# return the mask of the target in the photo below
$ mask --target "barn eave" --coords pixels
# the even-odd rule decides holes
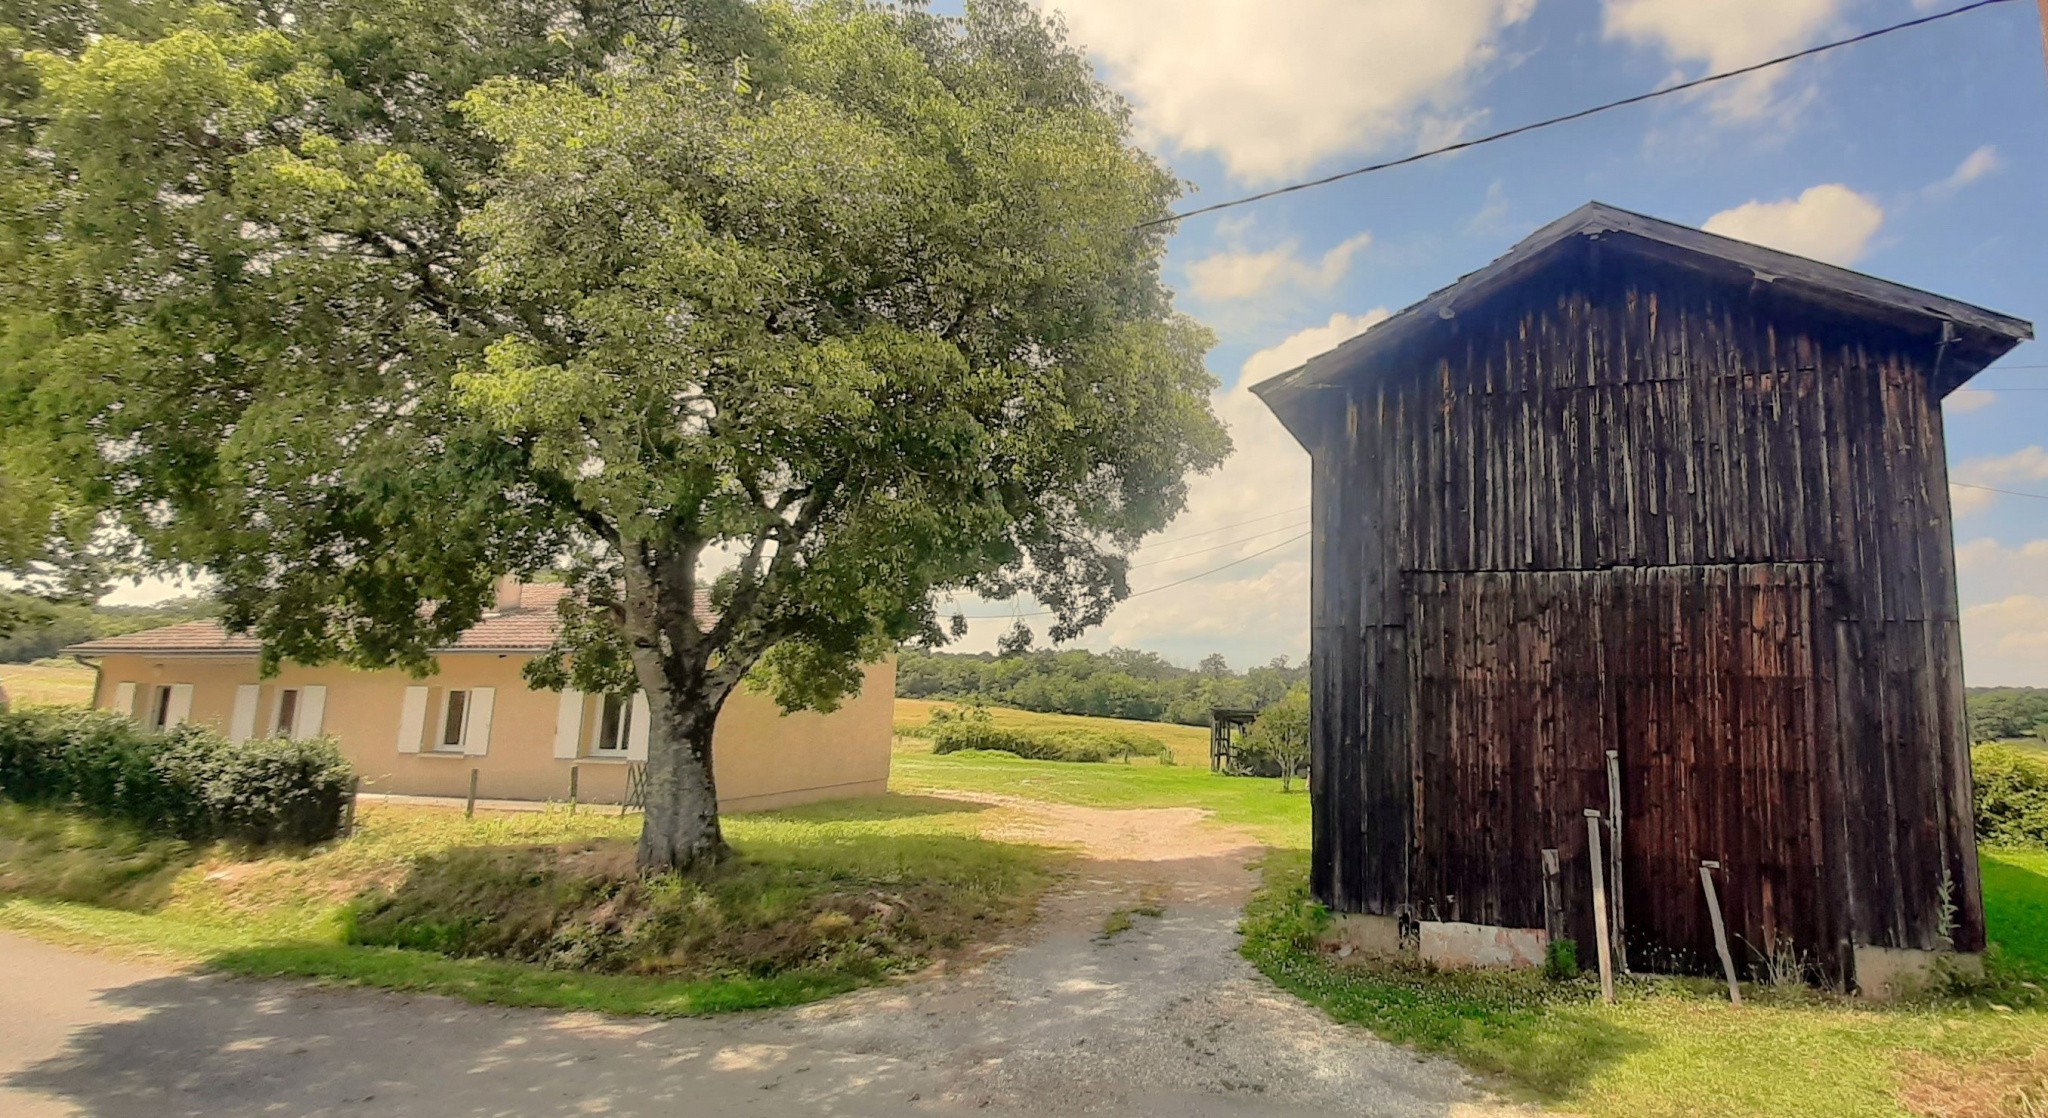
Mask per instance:
[[[1593,201],[1537,231],[1491,263],[1410,306],[1332,350],[1251,387],[1305,446],[1315,446],[1317,417],[1330,412],[1320,403],[1365,377],[1408,366],[1463,313],[1469,313],[1497,295],[1565,262],[1596,243],[1603,254],[1626,254],[1669,267],[1694,271],[1731,286],[1767,285],[1777,296],[1838,316],[1869,321],[1924,338],[1941,353],[1934,391],[1944,397],[2034,333],[2028,321],[1830,264],[1690,228]]]

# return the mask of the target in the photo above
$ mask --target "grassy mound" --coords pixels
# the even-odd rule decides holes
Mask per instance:
[[[954,947],[971,945],[1030,915],[1060,856],[1044,848],[981,838],[1001,812],[981,804],[896,795],[731,817],[723,822],[735,858],[704,874],[640,879],[630,866],[639,817],[552,811],[478,814],[364,803],[351,838],[293,852],[150,838],[133,826],[46,807],[0,804],[0,925],[66,942],[164,952],[244,975],[289,976],[442,993],[507,1004],[680,1015],[799,1004],[915,969]]]
[[[977,859],[966,849],[935,854],[928,842],[882,840],[881,846],[903,846],[897,872],[862,871],[822,860],[808,863],[763,861],[741,856],[701,873],[640,878],[632,869],[632,847],[618,840],[541,847],[460,849],[423,859],[396,888],[375,891],[352,911],[347,936],[353,942],[605,973],[764,978],[796,972],[818,972],[867,979],[917,968],[935,954],[981,936],[1016,916],[1010,902],[1036,875],[1020,863]],[[982,863],[977,873],[954,872],[966,863]],[[919,865],[945,870],[919,873]]]

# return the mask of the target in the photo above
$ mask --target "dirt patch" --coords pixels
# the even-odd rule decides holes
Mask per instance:
[[[2048,1048],[2042,1048],[2023,1058],[1960,1065],[1926,1054],[1914,1054],[1901,1061],[1898,1096],[1901,1106],[1920,1118],[2048,1118]]]

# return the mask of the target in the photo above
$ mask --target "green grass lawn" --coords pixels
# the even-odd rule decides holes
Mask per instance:
[[[1550,982],[1531,972],[1434,972],[1396,965],[1341,963],[1315,949],[1321,913],[1306,897],[1306,858],[1284,851],[1268,860],[1265,887],[1246,911],[1244,954],[1275,982],[1344,1021],[1369,1027],[1388,1039],[1445,1054],[1496,1078],[1512,1092],[1591,1116],[1694,1118],[1701,1115],[1784,1115],[1839,1118],[1885,1115],[2034,1117],[2021,1096],[2048,1101],[2048,1007],[2038,987],[2048,969],[2048,852],[1994,852],[1984,854],[1988,925],[1999,950],[2003,980],[1961,995],[1930,996],[1909,1004],[1878,1006],[1801,990],[1750,990],[1744,1007],[1731,1007],[1712,982],[1648,978],[1624,982],[1617,1005],[1603,1006],[1594,981]]]
[[[0,803],[0,925],[64,942],[121,947],[249,975],[286,975],[444,993],[508,1004],[674,1015],[796,1004],[888,978],[1013,924],[1030,912],[1061,856],[1045,848],[982,839],[989,809],[953,801],[896,795],[729,818],[725,830],[740,857],[692,882],[642,884],[625,872],[640,819],[607,813],[481,813],[473,821],[448,810],[364,804],[356,835],[311,851],[242,856],[233,850],[141,837],[128,828],[47,809]],[[641,941],[614,942],[609,974],[572,969],[580,936],[604,931],[600,923],[563,922],[551,940],[548,920],[587,916],[583,909],[634,889],[654,895],[643,927],[664,923],[672,932],[652,954]],[[485,934],[519,920],[532,932],[525,955],[469,957]],[[610,864],[599,882],[526,863],[536,852]],[[442,932],[453,954],[360,943],[372,924],[386,943]],[[495,878],[465,871],[463,859],[494,858],[508,871]],[[871,895],[889,898],[887,925],[860,918]],[[758,941],[777,944],[774,958],[752,954]]]
[[[49,659],[28,663],[0,663],[0,687],[4,687],[12,703],[23,705],[64,705],[87,706],[91,704],[95,676],[92,669],[74,661]]]
[[[1005,753],[965,752],[936,757],[927,744],[913,739],[900,739],[892,766],[892,787],[907,792],[957,790],[993,793],[1058,803],[1107,808],[1199,807],[1210,812],[1216,823],[1244,829],[1269,846],[1285,849],[1307,849],[1310,798],[1299,781],[1292,792],[1282,792],[1279,779],[1223,776],[1211,773],[1206,766],[1163,766],[1151,761],[1084,763],[1024,760]]]

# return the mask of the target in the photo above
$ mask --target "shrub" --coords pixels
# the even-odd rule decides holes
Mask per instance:
[[[1972,750],[1975,789],[1974,798],[1976,831],[1980,841],[1990,844],[2048,846],[2048,756],[2010,746],[1982,744]]]
[[[968,750],[1004,751],[1027,759],[1098,763],[1125,756],[1163,756],[1169,753],[1168,747],[1158,740],[1136,732],[1112,730],[1022,728],[996,725],[988,722],[953,720],[934,727],[930,735],[935,753],[944,754]]]
[[[1239,755],[1246,767],[1262,776],[1269,770],[1283,779],[1283,791],[1290,791],[1294,776],[1306,768],[1310,760],[1310,714],[1308,693],[1305,685],[1297,685],[1282,700],[1261,712],[1250,728],[1241,747]]]
[[[1549,942],[1546,948],[1543,972],[1546,977],[1553,980],[1569,980],[1577,977],[1580,973],[1575,941],[1568,937]]]
[[[0,714],[0,794],[20,802],[58,805],[137,824],[148,830],[195,840],[229,838],[253,842],[311,843],[333,837],[339,830],[352,773],[331,741],[274,739],[232,743],[204,728],[185,726],[164,734],[147,733],[113,712],[48,709]]]

